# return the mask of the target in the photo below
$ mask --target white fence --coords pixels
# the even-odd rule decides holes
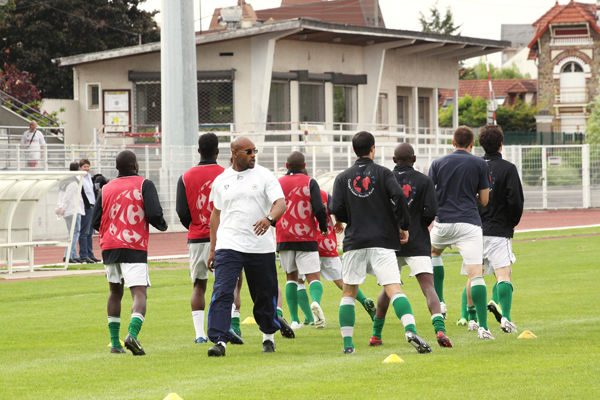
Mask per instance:
[[[600,207],[600,145],[563,145],[559,146],[506,146],[503,152],[504,158],[514,163],[517,167],[523,182],[525,194],[525,208],[530,209]],[[120,151],[126,148],[136,152],[141,175],[152,180],[157,187],[165,215],[171,230],[183,230],[175,211],[175,197],[177,180],[183,171],[198,163],[199,159],[196,146],[170,146],[135,145],[124,143],[119,146],[80,146],[48,145],[44,152],[44,159],[39,168],[49,170],[67,170],[71,161],[86,158],[90,160],[92,174],[100,173],[110,179],[116,176],[115,157]],[[306,134],[302,131],[271,132],[267,134],[250,134],[259,149],[257,159],[260,164],[272,170],[278,176],[284,175],[286,158],[291,151],[298,150],[305,154],[308,173],[317,178],[329,173],[342,170],[353,164],[355,159],[350,143],[351,133],[337,131]],[[451,136],[446,132],[435,135],[419,136],[377,131],[375,161],[392,169],[392,157],[395,146],[400,142],[410,141],[417,151],[417,169],[425,173],[433,160],[452,151]],[[62,224],[57,224],[54,212],[56,205],[56,192],[51,190],[38,208],[34,222],[38,228],[34,234],[35,239],[59,238],[67,234]],[[0,144],[0,169],[10,170],[25,169],[18,144]],[[234,133],[222,132],[218,163],[225,167],[229,166],[230,155],[229,142]],[[476,148],[474,153],[482,156],[482,148]]]

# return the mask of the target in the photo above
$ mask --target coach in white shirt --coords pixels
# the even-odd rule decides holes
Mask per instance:
[[[276,306],[278,291],[275,257],[275,243],[271,227],[286,209],[283,191],[277,179],[269,170],[255,163],[257,150],[251,140],[245,137],[239,137],[231,143],[232,165],[214,180],[210,197],[214,206],[210,221],[211,246],[208,261],[209,268],[215,272],[215,279],[212,298],[208,315],[208,337],[215,345],[208,350],[208,356],[224,356],[226,345],[230,338],[231,307],[234,297],[234,288],[243,267],[254,306],[254,317],[263,333],[263,352],[275,352],[274,333],[281,328],[276,316]]]
[[[43,133],[37,129],[37,124],[35,121],[31,121],[28,130],[24,132],[21,138],[21,147],[24,151],[24,155],[27,162],[27,166],[31,168],[35,168],[42,157],[42,148],[46,146],[46,142]]]

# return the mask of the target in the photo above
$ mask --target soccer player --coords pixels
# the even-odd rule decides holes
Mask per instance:
[[[409,241],[409,213],[406,199],[399,187],[393,174],[389,169],[374,163],[375,141],[372,134],[362,130],[353,136],[352,145],[357,158],[355,164],[338,175],[334,183],[331,212],[335,215],[337,220],[346,223],[342,263],[343,296],[339,307],[339,318],[345,354],[354,354],[355,348],[352,337],[355,320],[355,300],[358,290],[358,286],[364,282],[367,273],[374,274],[390,299],[397,316],[402,322],[405,328],[405,338],[420,353],[430,353],[431,348],[417,333],[411,306],[400,285],[400,275],[395,255],[395,251],[400,249],[400,244]]]
[[[446,335],[444,319],[441,314],[440,303],[434,287],[433,270],[430,253],[431,245],[428,227],[434,219],[437,212],[437,205],[433,183],[429,177],[413,169],[416,158],[413,147],[408,143],[402,143],[395,148],[393,160],[396,165],[393,171],[395,177],[400,187],[407,199],[411,223],[409,231],[409,239],[396,254],[399,268],[405,265],[409,266],[411,271],[410,276],[415,276],[426,298],[438,344],[442,347],[452,347],[450,340]],[[390,300],[383,289],[378,299],[376,319],[374,321],[373,335],[370,340],[370,346],[382,345],[381,334]]]
[[[511,312],[513,285],[511,281],[511,266],[516,259],[512,251],[511,239],[514,234],[514,229],[518,224],[523,213],[524,198],[521,182],[515,165],[502,159],[502,152],[504,135],[500,127],[495,125],[486,125],[480,130],[479,142],[485,151],[484,159],[488,164],[491,179],[489,204],[479,209],[483,227],[483,261],[487,273],[494,273],[497,281],[493,290],[495,294],[488,304],[488,310],[493,313],[505,333],[517,333],[517,328],[511,318]]]
[[[333,217],[329,211],[332,198],[323,190],[321,190],[321,197],[326,207],[328,219],[328,228],[329,232],[328,237],[318,236],[318,248],[321,272],[321,276],[326,280],[333,281],[338,288],[343,290],[342,270],[342,266],[337,247],[337,240],[336,233],[342,233],[344,228],[340,222],[334,222]],[[359,301],[372,320],[374,320],[376,312],[376,308],[372,299],[366,297],[359,287],[356,298]]]
[[[486,302],[486,288],[482,270],[483,250],[483,238],[481,226],[481,219],[478,212],[478,204],[484,206],[488,203],[489,189],[488,167],[485,161],[471,154],[474,143],[474,135],[470,128],[461,125],[454,133],[452,142],[456,151],[432,162],[429,172],[435,186],[438,205],[438,211],[431,234],[431,252],[435,275],[443,275],[442,251],[452,245],[456,245],[463,259],[470,284],[467,290],[468,305],[475,307],[479,325],[474,321],[469,321],[469,329],[477,331],[479,339],[495,339],[487,327]],[[443,279],[438,278],[438,290],[442,287]],[[441,301],[444,297],[437,291]]]
[[[208,274],[207,260],[210,249],[210,230],[209,221],[213,206],[208,200],[214,179],[223,172],[224,168],[217,164],[217,158],[219,153],[218,144],[218,137],[213,133],[205,133],[198,138],[198,152],[200,156],[200,163],[187,171],[179,178],[177,185],[176,211],[182,224],[188,231],[188,246],[189,252],[190,274],[193,285],[193,289],[190,302],[193,322],[195,330],[195,343],[206,343],[208,339],[204,330],[205,296]]]
[[[214,207],[210,219],[211,246],[208,261],[209,268],[214,269],[215,275],[212,299],[208,315],[208,337],[215,345],[208,350],[208,356],[225,356],[226,344],[230,341],[231,307],[234,297],[234,289],[241,271],[244,270],[250,294],[254,303],[253,315],[263,334],[263,352],[270,353],[275,352],[274,333],[281,328],[276,316],[276,306],[278,291],[275,258],[275,243],[270,227],[285,212],[285,199],[279,182],[268,169],[255,164],[257,150],[251,140],[245,137],[238,137],[231,143],[232,165],[214,180],[209,200],[213,202]]]
[[[326,237],[328,233],[327,212],[322,200],[318,183],[304,173],[306,167],[304,155],[294,150],[288,157],[286,164],[287,174],[279,179],[286,201],[286,211],[277,222],[276,229],[277,250],[279,253],[280,265],[286,273],[287,279],[285,293],[292,321],[292,329],[300,327],[298,312],[298,274],[305,275],[311,299],[311,310],[316,328],[325,328],[325,317],[320,304],[323,291],[323,286],[320,280],[320,268],[318,246],[318,235]],[[315,217],[318,222],[318,227],[315,221]]]
[[[110,291],[107,304],[108,324],[111,341],[111,353],[125,353],[119,341],[121,302],[125,285],[130,289],[133,300],[128,334],[124,342],[126,347],[136,356],[146,355],[138,339],[146,312],[147,288],[150,284],[147,261],[147,254],[149,235],[149,224],[161,231],[167,231],[167,224],[164,218],[156,189],[153,182],[138,175],[138,166],[135,154],[128,149],[119,153],[116,158],[116,168],[119,172],[118,176],[103,187],[92,214],[92,226],[100,232],[100,245]]]

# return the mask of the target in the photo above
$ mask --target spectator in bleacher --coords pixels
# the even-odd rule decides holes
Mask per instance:
[[[79,162],[80,170],[85,171],[86,175],[83,177],[82,196],[85,208],[85,212],[81,219],[81,229],[79,239],[79,255],[82,262],[93,263],[101,262],[100,260],[94,256],[92,243],[93,228],[91,223],[93,210],[96,202],[96,194],[94,190],[94,185],[91,178],[90,169],[90,161],[87,159],[81,159]]]
[[[45,148],[46,144],[43,133],[37,129],[37,124],[35,121],[31,121],[29,125],[29,129],[23,133],[21,140],[21,147],[24,151],[24,156],[27,163],[27,167],[31,168],[35,168],[38,166],[38,162],[42,159],[42,149]]]
[[[81,262],[77,255],[77,242],[79,237],[81,216],[85,213],[82,197],[78,196],[79,178],[76,176],[63,180],[59,186],[58,201],[56,214],[63,217],[66,223],[67,229],[70,231],[72,224],[73,218],[76,218],[71,244],[70,254],[67,254],[68,247],[65,251],[63,262],[69,255],[69,263],[77,263]],[[79,163],[75,161],[70,164],[69,171],[79,171]]]

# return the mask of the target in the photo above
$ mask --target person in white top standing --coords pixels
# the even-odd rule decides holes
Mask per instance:
[[[24,151],[24,155],[27,162],[27,167],[32,168],[36,168],[39,162],[42,158],[42,149],[46,147],[46,142],[43,133],[37,129],[37,124],[35,121],[31,121],[29,125],[29,129],[23,133],[20,143],[21,143],[21,147]]]
[[[57,210],[56,208],[56,214],[63,217],[66,223],[67,229],[71,229],[73,218],[76,218],[72,240],[70,254],[67,254],[67,249],[65,249],[65,254],[63,261],[69,256],[69,263],[78,263],[81,261],[77,257],[77,244],[79,236],[81,216],[85,213],[84,209],[83,198],[78,194],[79,182],[79,177],[72,177],[62,181],[59,187]],[[70,164],[69,171],[79,171],[79,163],[75,161]]]
[[[251,297],[254,303],[253,315],[263,334],[263,352],[270,353],[275,351],[274,334],[280,327],[276,312],[278,289],[275,259],[275,243],[271,227],[284,214],[286,207],[283,192],[279,183],[271,171],[257,164],[255,158],[258,151],[251,140],[245,137],[240,137],[231,142],[232,166],[214,179],[210,199],[214,206],[210,220],[210,251],[207,264],[215,274],[212,299],[209,309],[208,320],[208,337],[215,345],[208,350],[208,356],[225,356],[226,345],[230,338],[231,305],[234,298],[234,290],[240,272],[244,269]]]
[[[92,226],[92,216],[96,200],[94,185],[91,178],[90,169],[90,161],[87,159],[81,159],[79,162],[80,170],[87,172],[83,178],[82,191],[81,196],[84,203],[84,214],[81,218],[81,229],[79,239],[79,253],[81,262],[94,263],[100,262],[100,260],[94,256],[92,242],[93,244],[92,237],[94,230]]]

